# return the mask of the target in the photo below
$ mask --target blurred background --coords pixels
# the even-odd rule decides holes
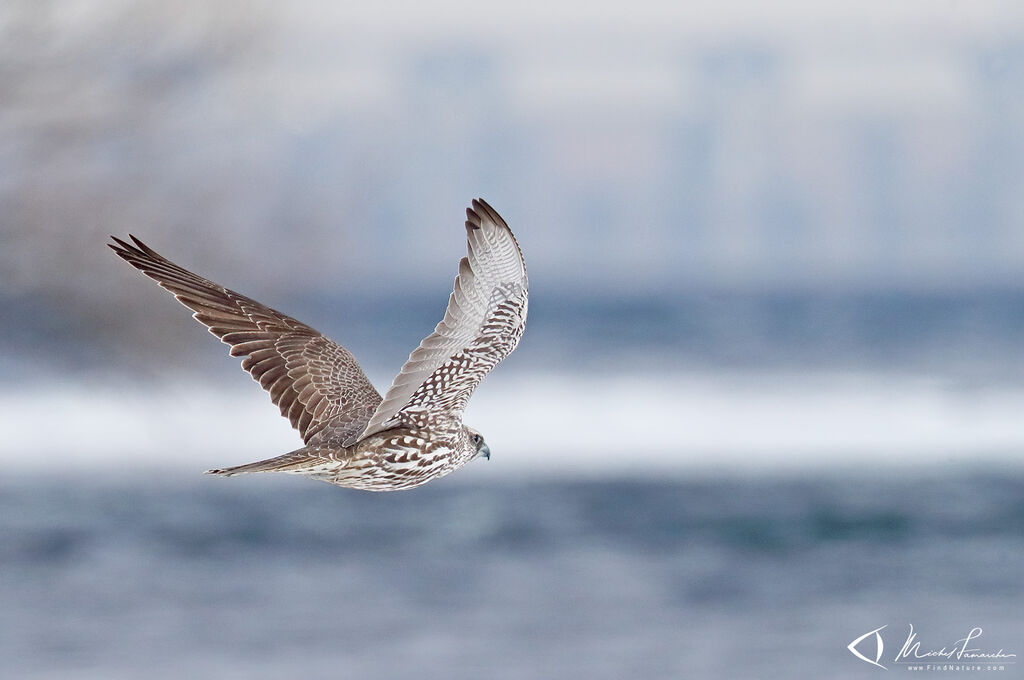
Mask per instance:
[[[491,7],[473,3],[198,2],[10,0],[0,5],[0,549],[0,656],[18,677],[414,677],[765,677],[864,677],[876,671],[843,648],[880,624],[894,655],[912,622],[925,647],[949,646],[976,625],[986,629],[979,647],[1019,652],[1024,565],[1024,7],[997,1],[628,3],[528,2]],[[380,390],[442,315],[464,245],[463,208],[482,195],[516,231],[531,273],[530,324],[520,348],[485,381],[466,413],[495,456],[417,491],[376,496],[285,478],[207,479],[198,472],[291,451],[298,439],[266,397],[180,305],[105,249],[106,236],[133,233],[179,264],[301,319],[349,347]]]

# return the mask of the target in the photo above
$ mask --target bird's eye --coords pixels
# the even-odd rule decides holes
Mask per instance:
[[[475,434],[472,439],[475,444],[479,444],[481,440],[481,438],[479,434]]]

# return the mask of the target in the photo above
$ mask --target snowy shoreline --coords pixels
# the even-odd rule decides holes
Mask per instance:
[[[1024,430],[1019,421],[1024,408],[1024,388],[1011,386],[955,388],[941,381],[887,374],[735,374],[588,377],[579,375],[494,376],[483,385],[467,411],[467,423],[486,433],[495,453],[487,475],[505,471],[565,472],[581,465],[591,471],[642,474],[645,470],[825,468],[866,465],[992,462],[1010,463],[1024,459]],[[292,450],[301,442],[260,389],[240,379],[234,386],[197,382],[117,387],[74,383],[45,386],[7,385],[0,395],[0,458],[7,470],[52,468],[55,455],[67,466],[109,465],[191,467],[238,462]]]

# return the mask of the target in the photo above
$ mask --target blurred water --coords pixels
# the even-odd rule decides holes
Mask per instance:
[[[924,638],[947,644],[977,625],[985,629],[984,645],[1020,653],[1024,583],[1024,477],[1020,470],[984,473],[948,469],[917,474],[747,479],[633,480],[462,483],[449,479],[400,495],[358,493],[296,479],[9,477],[0,482],[0,650],[5,676],[21,678],[340,677],[384,678],[873,677],[881,671],[854,658],[844,647],[857,636],[886,623],[897,637],[911,622]],[[1012,664],[998,677],[1017,677]]]
[[[528,330],[510,363],[560,372],[632,372],[651,369],[752,369],[904,371],[978,382],[1021,382],[1024,376],[1020,347],[1024,347],[1024,288],[974,288],[951,290],[855,290],[723,291],[688,289],[635,295],[575,295],[553,290],[542,280],[533,282]],[[116,316],[92,317],[81,310],[34,298],[0,299],[0,312],[6,321],[0,358],[0,379],[15,380],[56,373],[62,377],[126,372],[138,376],[208,372],[225,364],[224,351],[175,303],[146,280],[138,280],[139,290],[149,292],[145,309],[115,309]],[[451,284],[445,277],[432,289],[395,297],[343,291],[334,294],[263,301],[311,325],[350,348],[364,366],[391,376],[443,314]]]
[[[1019,414],[1024,406],[1024,292],[1010,289],[932,292],[886,291],[697,292],[604,298],[552,294],[538,282],[523,343],[483,384],[467,411],[468,422],[487,434],[503,475],[509,466],[577,469],[581,461],[622,472],[683,463],[716,469],[781,464],[856,465],[858,461],[1018,461],[1024,444]],[[200,469],[272,456],[295,447],[296,435],[232,358],[179,306],[152,285],[154,323],[125,312],[114,326],[23,305],[0,307],[7,319],[0,357],[0,457],[7,466],[45,468],[48,458],[23,455],[32,449],[59,456],[64,464],[103,460],[122,466],[172,462]],[[441,317],[448,292],[422,293],[409,298],[307,297],[272,303],[348,346],[382,392],[411,351]],[[634,460],[604,455],[608,441],[629,441],[637,453]],[[674,427],[672,438],[663,437],[663,427]]]

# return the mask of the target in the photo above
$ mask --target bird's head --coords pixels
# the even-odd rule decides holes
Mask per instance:
[[[482,456],[483,457],[489,460],[490,456],[490,450],[484,440],[483,436],[477,431],[471,428],[464,426],[464,429],[468,440],[473,447],[475,447],[476,454],[474,455],[474,459]]]

